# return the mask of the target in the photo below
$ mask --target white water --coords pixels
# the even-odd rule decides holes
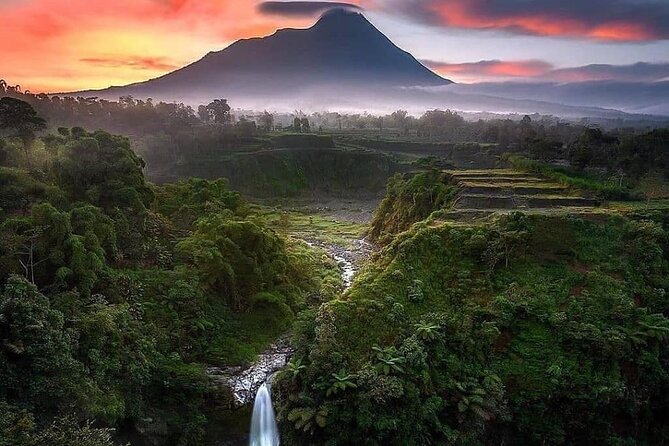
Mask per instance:
[[[269,385],[264,382],[257,392],[253,408],[249,446],[279,446],[280,442],[279,434],[271,399]]]

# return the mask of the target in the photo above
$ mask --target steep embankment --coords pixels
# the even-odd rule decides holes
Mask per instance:
[[[353,444],[364,438],[367,445],[470,444],[663,444],[669,440],[666,424],[669,383],[669,297],[669,214],[665,211],[630,214],[582,213],[563,209],[547,215],[542,212],[500,214],[478,222],[431,219],[409,226],[427,212],[391,218],[393,212],[378,214],[376,220],[400,222],[411,229],[402,233],[399,226],[385,226],[385,246],[342,298],[325,304],[297,332],[295,362],[305,367],[282,375],[277,391],[285,442],[292,444]],[[414,189],[419,195],[433,189],[428,181]],[[411,189],[408,184],[398,184],[395,189]]]
[[[405,140],[390,140],[366,137],[354,134],[335,135],[336,142],[355,147],[362,147],[390,153],[418,155],[436,157],[448,167],[462,169],[488,169],[499,168],[506,164],[504,155],[514,151],[511,147],[473,143],[420,142]]]
[[[165,182],[192,176],[207,178],[227,178],[234,189],[255,197],[313,197],[324,196],[342,198],[373,198],[381,194],[389,177],[398,172],[405,170],[395,157],[370,151],[329,148],[279,148],[243,153],[233,153],[209,159],[197,158],[170,167],[168,171],[151,173],[152,181]]]

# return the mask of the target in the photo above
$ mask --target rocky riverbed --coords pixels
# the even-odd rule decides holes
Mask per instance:
[[[352,247],[349,248],[334,244],[324,242],[314,239],[306,239],[305,242],[311,246],[318,247],[326,251],[329,256],[337,263],[341,271],[341,276],[345,290],[351,285],[354,278],[364,262],[371,254],[373,250],[373,246],[366,239],[357,239],[352,242]]]
[[[281,338],[258,357],[257,361],[247,367],[208,367],[206,371],[214,387],[229,389],[232,396],[232,408],[238,408],[253,402],[256,392],[262,384],[270,379],[272,375],[285,366],[293,353],[287,338]]]

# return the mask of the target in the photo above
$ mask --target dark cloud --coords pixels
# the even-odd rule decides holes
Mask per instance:
[[[669,80],[669,63],[637,63],[632,65],[620,65],[596,64],[573,68],[569,68],[553,70],[550,74],[551,79],[563,82],[594,81],[597,80],[612,80],[642,82],[653,82],[665,80]]]
[[[439,26],[489,30],[502,30],[513,33],[560,37],[571,37],[610,41],[648,41],[669,39],[669,0],[527,0],[523,1],[515,0],[385,0],[380,3],[386,10],[404,15],[424,23]]]
[[[340,8],[362,10],[359,6],[353,4],[342,2],[328,2],[306,1],[267,1],[259,4],[258,9],[263,14],[284,16],[293,17],[314,16],[325,12],[331,9]]]

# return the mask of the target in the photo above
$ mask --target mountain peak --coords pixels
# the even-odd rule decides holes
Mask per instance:
[[[319,20],[315,23],[311,29],[338,28],[343,31],[362,26],[366,28],[371,28],[375,29],[372,24],[368,21],[360,11],[350,8],[334,8],[327,11],[320,16]]]
[[[340,7],[332,8],[323,13],[320,17],[317,23],[323,21],[339,19],[364,18],[363,14],[359,10],[352,8]]]
[[[298,95],[305,91],[319,89],[330,91],[334,88],[351,91],[364,91],[370,88],[385,88],[446,85],[450,83],[421,64],[412,56],[395,45],[357,10],[352,8],[336,8],[323,14],[313,26],[307,29],[284,29],[266,37],[239,40],[223,50],[210,53],[198,61],[185,67],[156,79],[116,89],[115,94],[124,90],[136,97],[171,98],[196,98],[200,101],[217,97],[241,100],[251,97],[268,99],[277,95]]]

